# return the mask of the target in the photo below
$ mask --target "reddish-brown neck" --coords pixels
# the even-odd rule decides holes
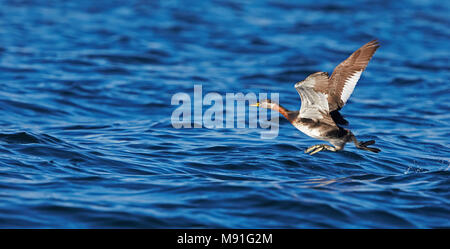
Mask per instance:
[[[281,106],[277,104],[273,104],[272,109],[273,110],[277,111],[281,114],[287,119],[290,121],[291,121],[288,113],[288,110]]]

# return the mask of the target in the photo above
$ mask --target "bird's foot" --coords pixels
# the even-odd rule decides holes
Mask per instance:
[[[371,145],[375,143],[375,141],[373,140],[368,140],[370,141],[363,142],[359,142],[358,146],[356,147],[359,149],[370,151],[376,153],[380,152],[381,150],[377,148],[369,147],[367,146],[370,145]]]
[[[337,150],[333,147],[325,144],[317,144],[319,145],[314,145],[305,150],[305,153],[310,153],[308,154],[312,155],[321,151],[326,150],[332,151],[336,151]]]

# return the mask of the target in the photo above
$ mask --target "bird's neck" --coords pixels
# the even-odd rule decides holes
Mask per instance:
[[[289,111],[285,108],[277,104],[273,104],[271,109],[280,113],[281,114],[287,119],[291,122],[291,118],[289,114],[290,111]]]

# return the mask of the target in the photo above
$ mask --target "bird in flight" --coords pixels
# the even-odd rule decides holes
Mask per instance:
[[[280,113],[293,125],[299,130],[309,136],[320,140],[327,141],[334,146],[324,144],[320,144],[312,146],[306,149],[305,153],[314,154],[324,150],[333,151],[338,151],[342,150],[347,142],[352,141],[358,149],[379,153],[380,149],[367,146],[374,144],[374,140],[363,142],[359,142],[350,130],[341,127],[341,125],[348,125],[348,121],[343,118],[339,111],[346,103],[353,91],[359,79],[379,45],[378,40],[373,40],[362,46],[336,67],[330,77],[327,72],[317,72],[310,75],[304,80],[295,84],[295,87],[301,98],[301,107],[299,111],[290,111],[269,99],[250,105],[274,110]]]

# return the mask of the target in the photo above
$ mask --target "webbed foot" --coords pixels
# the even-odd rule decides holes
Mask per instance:
[[[381,150],[377,148],[369,147],[367,146],[370,145],[371,145],[375,143],[375,141],[373,140],[368,140],[370,141],[363,142],[359,142],[357,146],[358,150],[359,149],[370,151],[376,153],[380,152]]]
[[[336,151],[336,148],[333,147],[325,144],[317,144],[319,145],[314,145],[305,150],[305,153],[310,153],[308,154],[312,155],[321,151],[326,150],[332,151]]]

